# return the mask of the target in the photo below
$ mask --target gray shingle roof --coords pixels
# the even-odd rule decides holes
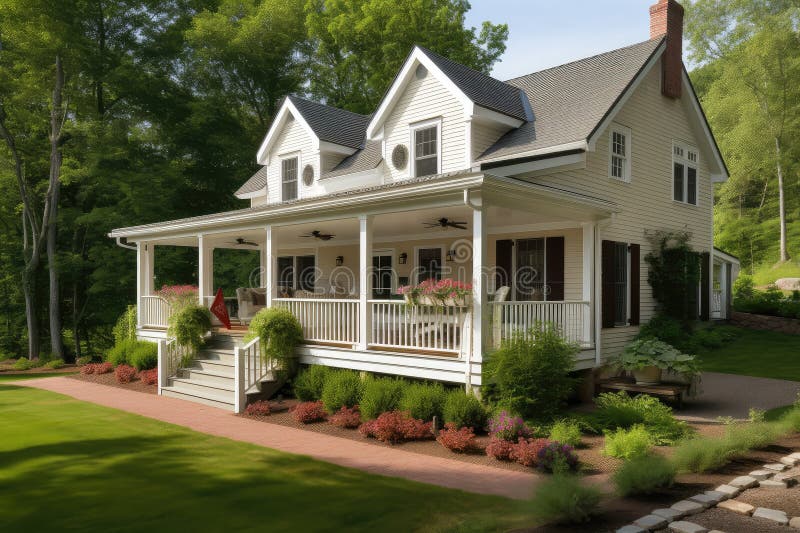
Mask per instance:
[[[529,116],[526,107],[526,95],[519,88],[491,77],[487,75],[455,62],[423,47],[417,47],[430,58],[439,69],[475,103],[481,106],[521,120],[528,120]]]
[[[519,153],[587,139],[624,92],[660,45],[663,39],[655,39],[516,78],[505,82],[523,89],[527,93],[534,119],[507,133],[479,157],[478,161],[490,158],[505,157]]]
[[[235,193],[236,196],[255,192],[261,190],[266,190],[267,180],[267,166],[263,166],[243,184]]]
[[[288,96],[289,99],[295,106],[320,140],[351,148],[360,148],[363,143],[370,116],[359,114],[307,100],[296,96]]]
[[[381,147],[381,142],[377,141],[368,141],[363,148],[343,160],[335,167],[330,171],[323,174],[320,179],[325,179],[347,174],[374,169],[379,165],[382,160]]]

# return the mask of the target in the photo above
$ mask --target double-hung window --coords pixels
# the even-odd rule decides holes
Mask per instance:
[[[413,176],[416,177],[436,174],[440,173],[440,123],[438,120],[433,122],[428,122],[421,124],[411,126],[412,135],[413,157]]]
[[[673,143],[673,200],[680,202],[695,205],[698,203],[698,182],[697,177],[698,153],[697,149],[678,143]]]
[[[609,143],[610,141],[609,152],[610,156],[609,163],[609,176],[619,180],[628,182],[631,178],[631,129],[617,125],[613,125],[610,132]]]
[[[282,159],[281,164],[282,201],[285,201],[297,199],[298,195],[298,158],[296,157]]]

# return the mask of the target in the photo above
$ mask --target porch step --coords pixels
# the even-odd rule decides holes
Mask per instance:
[[[170,378],[169,382],[171,386],[178,386],[183,390],[190,391],[202,396],[207,396],[226,395],[230,396],[231,403],[233,402],[234,386],[232,380],[230,384],[214,384],[206,382],[201,382],[196,379],[182,378]]]
[[[200,383],[223,387],[232,390],[234,385],[234,379],[233,366],[225,366],[225,372],[221,369],[205,369],[193,367],[182,369],[180,377],[188,379]]]
[[[232,377],[234,373],[234,361],[227,362],[216,359],[195,359],[194,366],[186,370],[195,370],[206,371],[221,374],[230,374]]]
[[[177,398],[223,409],[228,411],[232,411],[234,407],[234,398],[232,393],[221,394],[219,393],[212,393],[207,391],[200,394],[195,391],[185,389],[180,383],[169,387],[161,387],[162,395],[170,397]]]
[[[197,359],[218,361],[233,365],[234,361],[234,356],[233,349],[213,348],[202,348],[198,354]]]

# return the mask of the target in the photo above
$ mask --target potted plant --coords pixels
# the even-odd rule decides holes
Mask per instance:
[[[646,338],[632,341],[613,363],[617,368],[632,372],[637,384],[646,385],[660,384],[662,372],[666,370],[681,374],[690,377],[698,373],[698,366],[694,355],[685,354],[667,343],[654,338]]]
[[[472,302],[472,285],[455,280],[449,279],[444,279],[438,280],[430,279],[422,282],[415,286],[404,286],[399,288],[397,293],[403,295],[408,305],[460,306],[465,307],[470,306]]]

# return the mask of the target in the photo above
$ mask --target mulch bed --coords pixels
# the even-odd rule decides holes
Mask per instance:
[[[114,372],[103,374],[75,374],[68,376],[70,378],[124,389],[151,394],[157,394],[157,385],[148,385],[143,382],[137,377],[129,383],[121,383],[117,382]]]

